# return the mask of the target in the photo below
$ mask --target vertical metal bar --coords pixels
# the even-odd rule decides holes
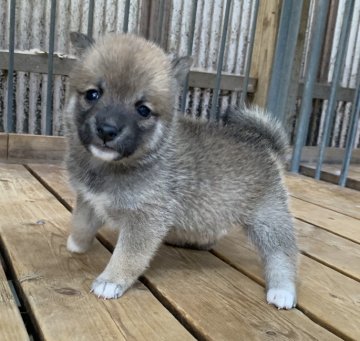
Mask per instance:
[[[45,131],[46,135],[52,135],[52,97],[53,65],[53,58],[55,38],[55,33],[56,11],[56,0],[51,0],[50,26],[49,40],[48,63],[48,72],[47,91],[46,114],[46,122]]]
[[[9,51],[8,74],[8,87],[7,106],[8,104],[7,111],[7,119],[6,132],[13,132],[14,127],[13,116],[13,88],[14,80],[13,82],[14,64],[14,58],[15,36],[15,16],[16,0],[11,0],[10,7],[10,18],[9,41]]]
[[[218,101],[220,89],[221,76],[222,72],[224,53],[227,34],[231,3],[231,0],[227,0],[226,4],[224,21],[222,33],[221,42],[218,60],[216,77],[212,100],[211,110],[210,115],[210,119],[217,120],[219,115],[218,110]]]
[[[342,168],[338,184],[341,186],[345,186],[348,174],[351,158],[352,152],[354,147],[356,134],[359,120],[360,110],[360,77],[358,77],[357,86],[352,107],[350,124],[346,142],[346,146],[345,153],[343,161]]]
[[[94,11],[94,0],[90,0],[89,2],[88,15],[88,21],[87,32],[87,36],[90,38],[92,38],[93,34],[93,29]]]
[[[329,100],[327,108],[325,114],[325,119],[323,125],[323,134],[321,138],[319,149],[319,153],[315,175],[315,179],[320,179],[322,165],[324,159],[326,146],[328,145],[330,136],[330,126],[334,116],[335,108],[337,100],[337,94],[339,86],[339,80],[341,75],[341,71],[343,64],[345,56],[349,34],[350,32],[352,15],[354,7],[354,0],[348,0],[345,5],[345,9],[343,17],[343,21],[340,34],[333,74]]]
[[[161,43],[162,31],[164,18],[165,2],[164,0],[160,0],[159,3],[159,15],[160,13],[158,24],[156,38],[156,43],[160,45]]]
[[[267,109],[276,117],[283,122],[285,117],[285,110],[288,96],[287,96],[290,86],[293,64],[295,58],[295,54],[301,18],[303,4],[303,0],[298,1],[283,1],[278,34],[273,65],[269,90],[267,97]]]
[[[123,31],[123,33],[128,33],[129,20],[130,6],[130,0],[126,0],[125,4],[124,13]]]
[[[315,4],[315,10],[314,14],[316,19],[314,22],[313,32],[310,41],[309,49],[310,53],[308,66],[305,78],[304,91],[301,104],[300,113],[297,126],[296,135],[290,170],[295,173],[299,171],[302,148],[305,142],[308,130],[309,120],[312,109],[312,95],[320,59],[322,44],[324,35],[329,4],[329,0],[317,0]]]
[[[191,19],[190,34],[188,42],[187,51],[187,56],[191,56],[192,52],[193,44],[195,29],[196,18],[197,6],[198,0],[193,0],[192,14]],[[185,111],[186,101],[187,94],[189,85],[189,76],[187,76],[185,81],[184,83],[182,96],[181,103],[181,111],[183,112]]]
[[[255,36],[257,21],[258,12],[259,6],[259,0],[255,0],[254,7],[254,11],[253,20],[250,32],[246,61],[244,73],[244,77],[242,91],[240,101],[240,105],[244,105],[247,97],[247,93],[249,80],[250,69],[251,65],[253,49]]]

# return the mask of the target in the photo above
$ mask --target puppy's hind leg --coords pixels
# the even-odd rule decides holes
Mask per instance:
[[[267,302],[274,305],[280,309],[290,309],[296,306],[296,274],[297,250],[293,227],[292,219],[285,203],[277,203],[273,201],[267,203],[268,205],[257,211],[250,224],[247,224],[247,230],[250,237],[259,250],[264,264],[267,295]]]
[[[71,252],[78,253],[82,253],[86,252],[91,245],[99,228],[103,225],[103,222],[98,218],[93,209],[89,204],[82,199],[80,195],[78,195],[77,198],[76,206],[73,213],[72,220],[72,229],[67,241],[67,249]]]

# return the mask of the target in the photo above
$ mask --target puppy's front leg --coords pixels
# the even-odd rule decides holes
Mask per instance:
[[[166,233],[165,225],[159,221],[151,222],[141,219],[122,226],[120,232],[116,246],[108,264],[105,269],[93,283],[91,291],[99,297],[106,299],[119,298],[130,287],[145,270],[148,266],[152,258],[162,241]]]
[[[87,202],[83,200],[82,196],[78,194],[76,202],[76,206],[73,213],[72,220],[72,229],[67,241],[67,248],[70,252],[79,253],[84,253],[91,245],[99,228],[103,225],[103,221],[98,217],[92,207]]]

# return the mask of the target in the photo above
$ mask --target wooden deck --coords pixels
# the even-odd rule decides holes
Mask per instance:
[[[341,172],[342,166],[339,162],[334,164],[324,164],[322,167],[320,179],[322,180],[337,184],[338,184]],[[347,178],[346,187],[358,190],[360,191],[360,164],[351,164],[349,168],[348,176]],[[312,163],[303,163],[300,168],[301,173],[310,177],[314,177],[316,166],[316,164]]]
[[[279,311],[265,302],[264,282],[258,256],[239,230],[224,238],[211,252],[195,251],[163,246],[143,277],[119,300],[102,301],[89,293],[90,284],[107,263],[115,240],[114,234],[106,230],[101,232],[99,239],[86,255],[69,254],[65,246],[69,228],[70,212],[75,197],[68,187],[65,170],[59,165],[0,163],[0,246],[2,270],[0,268],[0,340],[27,340],[30,333],[34,339],[55,340],[206,340],[360,340],[360,192],[301,176],[288,175],[287,182],[291,195],[291,207],[294,215],[300,251],[298,308],[290,311]]]

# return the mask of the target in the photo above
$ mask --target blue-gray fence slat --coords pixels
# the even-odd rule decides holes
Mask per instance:
[[[217,120],[219,115],[218,108],[218,102],[220,90],[220,86],[221,78],[223,63],[225,47],[226,40],[228,28],[229,19],[231,3],[231,0],[227,0],[226,4],[224,20],[222,34],[221,38],[221,42],[218,60],[216,77],[212,100],[210,116],[211,120]]]
[[[88,36],[91,37],[93,36],[93,28],[94,14],[94,10],[95,0],[89,0],[88,18],[87,33]]]
[[[8,104],[7,111],[7,122],[6,131],[9,133],[14,131],[13,112],[13,96],[14,76],[13,78],[14,70],[14,57],[15,35],[15,24],[16,0],[11,0],[10,7],[10,19],[9,42],[9,64],[8,68],[9,72],[8,77],[8,87],[7,106]]]
[[[198,0],[194,0],[193,3],[191,18],[190,36],[188,42],[187,51],[187,55],[190,56],[192,55],[193,43],[195,31],[196,16]],[[188,91],[189,85],[189,76],[187,76],[185,82],[184,81],[183,91],[181,99],[181,111],[183,112],[185,111],[186,103],[186,99]]]
[[[285,111],[288,98],[288,93],[290,86],[292,70],[300,24],[303,4],[303,0],[297,1],[283,1],[281,13],[274,59],[271,77],[267,99],[267,109],[283,123],[286,115]]]
[[[315,179],[320,179],[321,173],[322,164],[325,156],[325,149],[329,142],[330,136],[330,127],[333,120],[337,100],[336,99],[339,86],[340,88],[339,80],[340,82],[341,70],[343,64],[345,56],[346,48],[349,36],[351,24],[351,19],[354,8],[354,0],[348,0],[346,4],[344,15],[345,20],[343,20],[339,42],[334,68],[330,96],[325,115],[323,134],[319,146],[319,152],[315,174]]]
[[[355,137],[357,129],[359,123],[360,105],[360,77],[358,77],[357,86],[355,94],[353,103],[352,104],[351,119],[346,144],[345,154],[343,160],[341,172],[339,180],[339,186],[345,186],[347,178],[352,154],[355,142]]]
[[[302,97],[300,113],[296,131],[296,136],[290,170],[293,172],[298,172],[300,167],[300,162],[302,150],[304,145],[308,130],[310,115],[312,111],[312,97],[319,64],[323,38],[324,36],[329,5],[329,0],[317,0],[316,4],[315,13],[316,20],[314,22],[313,33],[310,42],[310,46],[309,48],[310,52],[308,66],[306,73],[303,97]]]
[[[254,45],[255,35],[257,23],[257,18],[259,7],[259,0],[255,0],[254,7],[254,11],[253,20],[251,28],[250,33],[248,44],[248,52],[246,58],[246,62],[244,72],[244,78],[242,90],[241,94],[240,103],[242,105],[244,105],[246,101],[250,72],[252,57],[253,49]]]
[[[53,59],[55,39],[56,12],[56,0],[51,0],[50,26],[49,42],[48,61],[47,85],[46,106],[46,123],[45,131],[47,135],[52,135],[52,108],[53,98],[52,94],[53,86],[52,84],[53,80]]]
[[[129,27],[129,23],[130,5],[130,0],[126,0],[125,4],[124,13],[123,31],[124,33],[128,33]]]

